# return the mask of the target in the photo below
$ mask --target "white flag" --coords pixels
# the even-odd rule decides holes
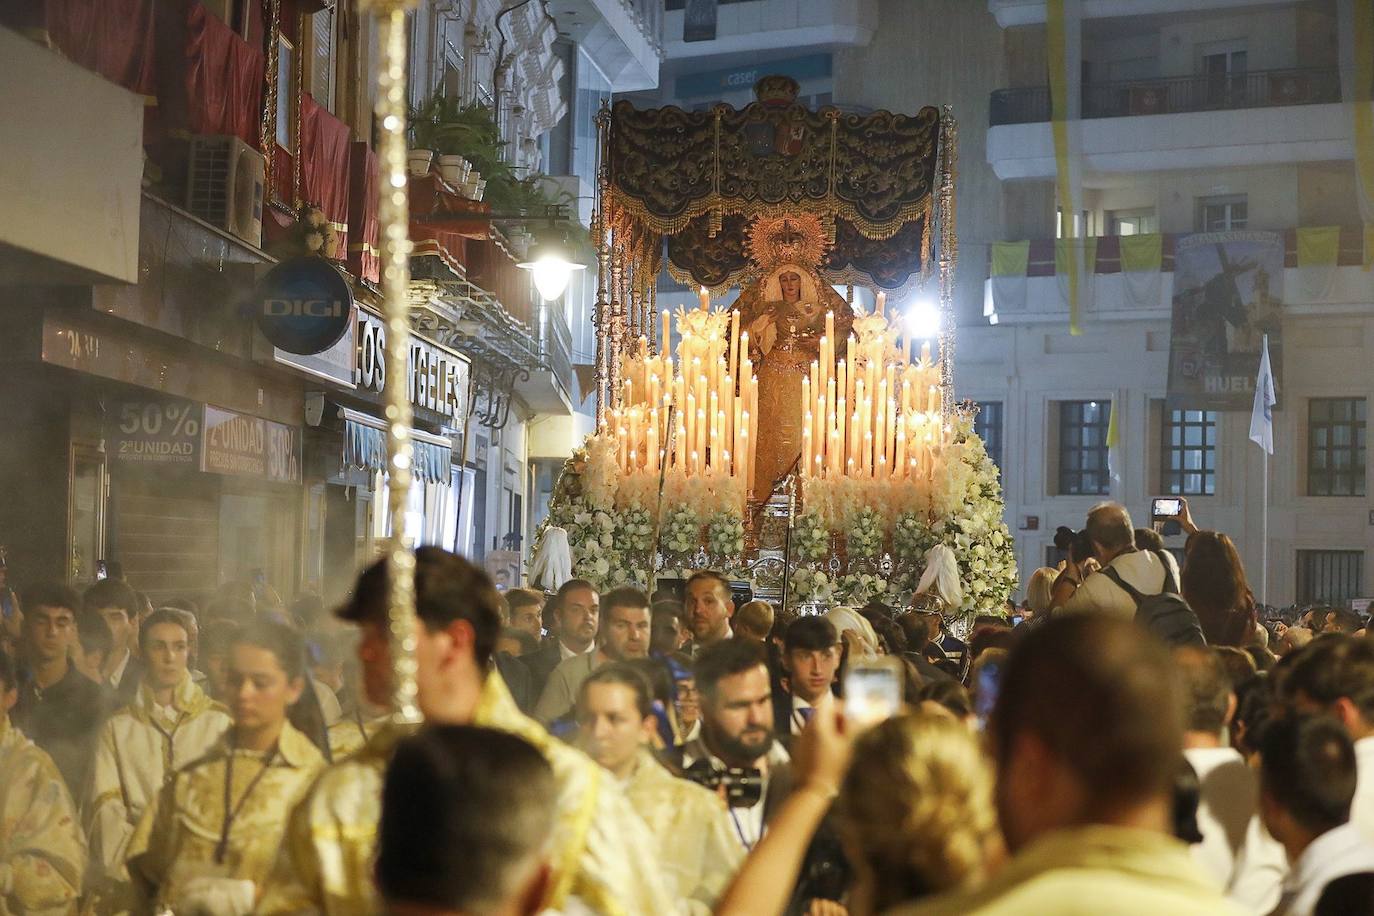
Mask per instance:
[[[1271,455],[1274,453],[1273,437],[1272,409],[1276,401],[1274,383],[1271,371],[1267,333],[1263,339],[1263,346],[1260,365],[1257,379],[1250,427],[1249,438]]]

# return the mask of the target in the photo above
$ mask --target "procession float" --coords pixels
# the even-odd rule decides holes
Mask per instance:
[[[797,84],[787,77],[766,77],[756,87],[757,101],[740,110],[724,105],[696,113],[676,108],[638,109],[623,100],[601,113],[599,141],[600,177],[593,229],[600,267],[596,305],[596,430],[564,465],[545,526],[566,530],[574,575],[607,587],[632,581],[645,587],[699,568],[715,568],[805,612],[834,604],[907,606],[938,544],[956,564],[960,586],[941,608],[952,620],[1001,611],[1018,578],[996,470],[973,430],[974,413],[953,401],[951,293],[957,250],[954,221],[956,130],[951,113],[927,107],[913,115],[808,109],[796,103]],[[932,290],[943,319],[935,341],[914,338],[896,305]],[[665,271],[698,293],[694,308],[658,309],[658,277]]]

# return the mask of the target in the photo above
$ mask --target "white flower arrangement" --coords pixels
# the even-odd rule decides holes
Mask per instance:
[[[836,589],[844,603],[851,606],[861,606],[876,598],[886,597],[888,590],[888,580],[877,573],[856,572],[843,575],[836,584]]]
[[[616,520],[613,541],[618,549],[625,552],[643,553],[652,550],[653,527],[650,513],[644,509],[637,507],[621,511]]]
[[[813,602],[827,604],[831,601],[835,594],[834,584],[826,571],[805,567],[792,569],[790,584],[790,596],[795,596],[795,603],[800,604]]]
[[[707,526],[707,551],[717,557],[726,559],[740,565],[737,561],[742,560],[744,549],[744,526],[741,516],[728,512],[718,512],[710,517]]]
[[[857,558],[870,558],[875,556],[881,551],[884,537],[883,529],[880,522],[878,510],[870,506],[863,506],[855,514],[847,533],[847,550],[851,561]]]
[[[829,550],[830,533],[817,512],[808,510],[795,517],[793,522],[792,543],[797,556],[804,564],[824,560]]]
[[[666,516],[662,531],[662,547],[670,553],[685,554],[695,551],[701,546],[701,521],[696,511],[689,504],[679,504],[670,510]]]

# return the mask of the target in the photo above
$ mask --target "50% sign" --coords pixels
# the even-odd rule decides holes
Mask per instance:
[[[121,404],[118,412],[116,457],[121,460],[149,464],[190,464],[194,462],[199,448],[203,419],[201,405],[182,401],[132,401]]]

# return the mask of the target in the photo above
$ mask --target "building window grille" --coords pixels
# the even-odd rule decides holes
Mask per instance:
[[[1161,471],[1162,489],[1166,494],[1189,496],[1210,496],[1216,493],[1216,456],[1217,412],[1208,410],[1170,409],[1166,411],[1162,449],[1163,463]]]
[[[1111,407],[1110,401],[1059,401],[1059,495],[1106,495],[1109,491],[1107,432],[1109,424]]]
[[[1363,552],[1356,550],[1298,550],[1297,555],[1297,600],[1299,604],[1343,605],[1362,594],[1362,578]]]
[[[988,455],[1000,470],[1002,461],[1003,423],[1003,403],[999,401],[980,401],[975,403],[978,410],[974,422],[973,431],[983,442]]]
[[[1308,496],[1349,496],[1362,497],[1366,495],[1365,453],[1366,449],[1366,400],[1362,398],[1317,398],[1309,400],[1308,434]]]

